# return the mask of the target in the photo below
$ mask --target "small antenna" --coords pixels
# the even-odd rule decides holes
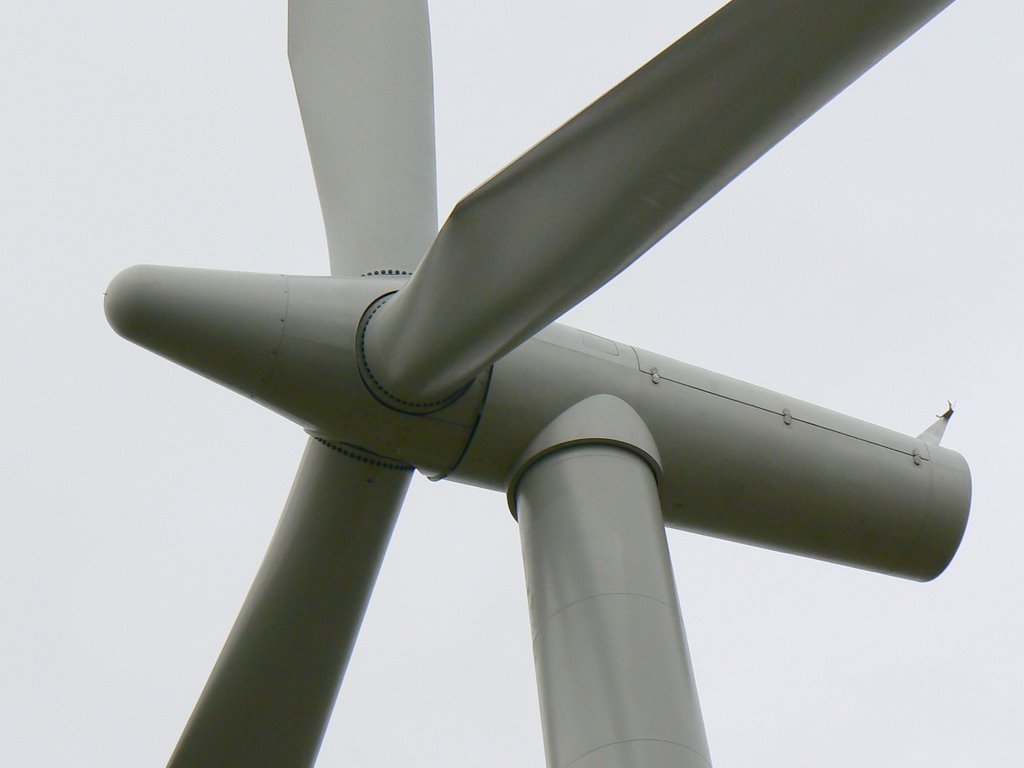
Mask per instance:
[[[941,414],[936,417],[939,419],[917,437],[927,444],[939,446],[947,425],[955,410],[955,401],[951,401],[947,400],[947,409]]]

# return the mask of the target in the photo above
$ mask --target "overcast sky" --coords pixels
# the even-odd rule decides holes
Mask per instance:
[[[909,433],[921,432],[952,398],[959,408],[943,443],[967,456],[975,479],[972,515],[961,550],[944,576],[925,586],[674,531],[668,534],[715,767],[1011,765],[1024,749],[1022,422],[1024,415],[1021,111],[1024,5],[1016,0],[961,0],[784,142],[620,277],[567,316],[566,322]],[[101,294],[112,275],[135,262],[315,274],[328,269],[321,220],[285,54],[285,0],[4,3],[0,33],[0,256],[8,282],[0,402],[4,412],[0,465],[0,761],[9,766],[160,766],[168,758],[225,638],[265,549],[305,442],[303,431],[254,404],[119,339],[102,318]],[[322,751],[321,766],[542,766],[543,756],[517,529],[501,495],[417,478],[393,540]],[[717,2],[434,1],[432,11],[441,211],[715,10]]]

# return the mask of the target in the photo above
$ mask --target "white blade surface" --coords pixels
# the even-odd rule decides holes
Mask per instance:
[[[325,224],[333,276],[356,276],[376,270],[412,271],[427,250],[437,231],[432,65],[426,0],[289,0],[289,57]]]
[[[383,556],[412,473],[407,470],[378,467],[338,453],[311,438],[276,533],[230,635],[170,761],[169,768],[267,766],[307,767],[313,764]]]
[[[366,358],[374,379],[395,399],[423,403],[438,401],[614,277],[786,135],[951,2],[947,0],[864,0],[859,2],[790,0],[735,0],[463,200],[452,213],[411,282],[370,321],[366,338]]]

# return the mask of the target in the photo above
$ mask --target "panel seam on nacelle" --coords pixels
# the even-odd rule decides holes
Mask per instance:
[[[930,461],[930,456],[918,450],[905,450],[878,442],[815,422],[800,418],[794,414],[782,412],[760,405],[708,390],[667,376],[659,370],[658,374],[660,382],[670,382],[707,395],[762,411],[784,418],[788,416],[794,422],[817,428],[871,445],[886,449],[917,460]],[[654,375],[654,370],[646,370],[640,365],[639,373],[650,376]]]

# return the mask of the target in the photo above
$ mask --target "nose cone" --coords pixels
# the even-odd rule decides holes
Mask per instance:
[[[104,300],[105,314],[112,328],[123,337],[156,353],[247,395],[258,394],[270,373],[283,333],[287,303],[287,280],[284,276],[152,266],[134,266],[118,274],[109,285]]]
[[[122,337],[145,345],[145,340],[151,338],[161,325],[161,314],[160,305],[165,303],[170,294],[171,276],[177,271],[166,268],[140,265],[129,268],[121,272],[112,280],[104,294],[104,311],[109,324]]]

